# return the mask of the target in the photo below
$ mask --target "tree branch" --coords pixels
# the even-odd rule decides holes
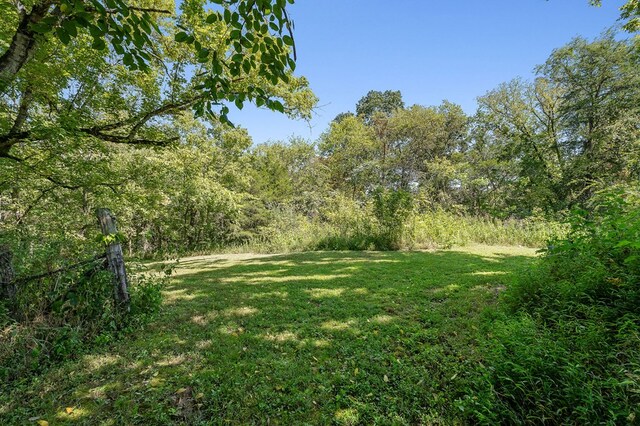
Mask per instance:
[[[12,127],[9,132],[9,135],[18,133],[21,131],[25,121],[26,121],[28,114],[28,110],[30,106],[33,99],[33,93],[30,85],[27,85],[22,95],[16,118]]]
[[[104,133],[94,128],[84,128],[78,130],[84,133],[105,141],[120,144],[138,145],[149,146],[166,146],[178,140],[178,137],[171,138],[164,140],[138,139],[134,139],[128,136],[115,135]]]
[[[146,124],[149,120],[157,116],[168,114],[179,111],[191,105],[195,102],[204,96],[200,95],[184,101],[175,103],[170,103],[149,112],[140,117],[138,123],[135,124],[131,130],[128,136],[131,138],[136,135],[140,128]]]
[[[74,185],[63,182],[51,176],[40,176],[44,179],[52,183],[57,187],[62,188],[69,190],[76,190],[93,186],[100,186],[108,188],[112,190],[112,192],[117,193],[116,188],[122,185],[127,182],[126,181],[114,183],[102,182],[89,185]]]
[[[136,134],[148,121],[155,117],[170,114],[183,110],[204,97],[202,95],[198,95],[179,102],[170,102],[150,111],[142,113],[128,119],[105,125],[77,129],[78,131],[105,141],[120,144],[160,146],[166,146],[178,140],[177,137],[164,140],[154,140],[142,138],[135,139]],[[9,158],[15,160],[21,160],[16,157],[10,155],[11,148],[17,143],[21,141],[28,140],[32,135],[30,131],[22,131],[21,129],[26,119],[29,105],[32,99],[32,94],[29,87],[23,95],[19,108],[18,114],[11,130],[7,133],[0,136],[0,158]],[[127,135],[118,135],[105,133],[110,130],[115,130],[127,126],[132,126]]]
[[[133,6],[128,6],[129,9],[141,12],[147,12],[164,14],[168,14],[170,15],[174,13],[169,10],[154,8],[149,8]]]
[[[8,158],[16,160],[18,159],[10,154],[11,147],[17,143],[21,141],[29,138],[31,132],[25,131],[22,131],[14,133],[9,132],[9,133],[0,136],[0,158]]]
[[[109,124],[96,126],[82,130],[86,132],[101,132],[113,130],[124,127],[129,125],[133,125],[137,132],[138,129],[152,118],[181,110],[191,105],[197,101],[203,98],[203,95],[199,95],[179,102],[171,102],[163,105],[153,110],[139,114],[124,120]]]

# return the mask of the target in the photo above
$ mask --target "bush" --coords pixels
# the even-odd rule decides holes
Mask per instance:
[[[511,423],[632,423],[640,418],[640,200],[636,190],[615,189],[595,196],[589,210],[575,210],[571,217],[568,236],[551,240],[535,268],[519,280],[504,296],[506,311],[505,318],[489,324],[491,336],[485,348],[487,368],[476,382],[473,394],[460,401],[461,408],[474,419],[487,422],[507,419]]]
[[[585,318],[599,318],[614,328],[620,319],[631,315],[640,317],[640,198],[637,192],[617,190],[600,194],[595,198],[590,211],[579,209],[574,211],[570,220],[570,228],[566,238],[558,238],[550,241],[538,268],[537,274],[521,281],[511,292],[508,300],[512,308],[533,311],[550,310],[557,313],[564,312],[568,309],[581,311]]]
[[[406,224],[412,214],[413,201],[410,193],[401,190],[395,191],[390,191],[379,188],[373,193],[373,209],[378,227],[379,242],[376,249],[381,250],[397,250],[401,248],[406,229]]]

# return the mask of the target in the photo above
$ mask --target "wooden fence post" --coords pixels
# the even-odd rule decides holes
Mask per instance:
[[[102,232],[105,237],[108,237],[106,250],[107,266],[113,276],[114,294],[116,305],[129,311],[129,302],[128,283],[121,244],[116,239],[117,230],[115,217],[111,214],[110,209],[97,209],[97,215]]]
[[[17,291],[15,281],[15,272],[13,268],[12,261],[13,255],[10,249],[7,245],[0,245],[0,298],[11,301],[15,298]]]

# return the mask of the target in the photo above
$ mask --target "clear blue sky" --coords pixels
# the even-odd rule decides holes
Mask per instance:
[[[476,98],[501,83],[519,76],[530,79],[534,67],[544,62],[552,51],[579,35],[592,39],[617,22],[621,0],[604,0],[601,8],[590,7],[586,0],[297,0],[289,10],[294,23],[298,57],[296,74],[306,76],[319,99],[319,105],[311,122],[290,120],[277,113],[246,106],[242,111],[232,110],[230,117],[233,122],[248,129],[255,143],[278,140],[288,140],[293,134],[313,141],[328,127],[328,123],[340,112],[354,111],[356,102],[370,90],[401,90],[406,104],[437,105],[444,99],[460,104],[470,115],[476,109]]]

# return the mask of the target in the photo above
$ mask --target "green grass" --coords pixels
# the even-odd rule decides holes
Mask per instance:
[[[165,306],[156,321],[135,336],[71,360],[9,390],[0,388],[0,424],[34,424],[38,418],[53,424],[266,424],[448,424],[462,420],[455,402],[467,395],[474,370],[482,359],[480,342],[486,334],[486,307],[494,304],[500,291],[531,261],[534,249],[474,246],[465,249],[429,252],[319,252],[282,255],[227,255],[198,257],[183,260],[165,293]]]

